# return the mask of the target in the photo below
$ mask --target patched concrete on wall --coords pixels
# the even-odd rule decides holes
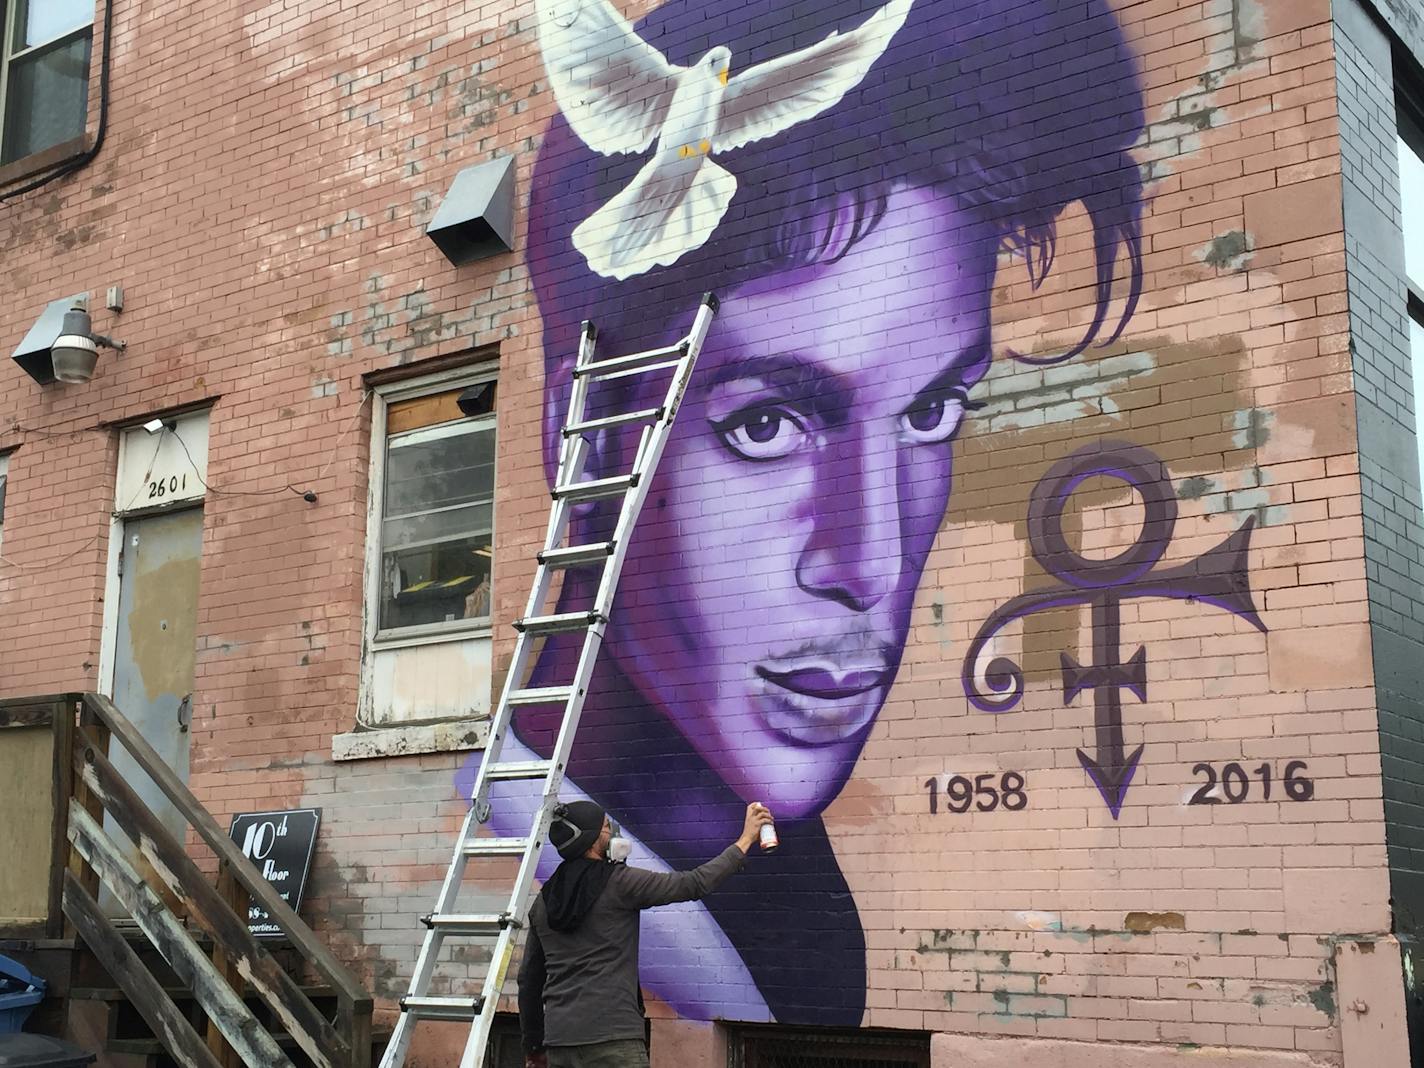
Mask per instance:
[[[941,1033],[931,1036],[931,1068],[1129,1068],[1317,1068],[1321,1062],[1310,1053],[1184,1045],[1124,1045],[1025,1038],[984,1038],[968,1035]]]

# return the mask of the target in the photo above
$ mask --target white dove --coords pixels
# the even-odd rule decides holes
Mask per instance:
[[[779,133],[832,107],[860,82],[905,21],[913,0],[890,0],[858,28],[844,35],[834,31],[819,43],[756,66],[729,79],[732,55],[726,47],[714,47],[691,67],[675,66],[644,40],[607,0],[537,0],[538,34],[544,62],[557,101],[573,129],[589,147],[605,155],[643,152],[656,139],[655,153],[630,184],[573,231],[573,243],[596,273],[620,280],[672,262],[707,241],[737,189],[736,178],[709,157]]]

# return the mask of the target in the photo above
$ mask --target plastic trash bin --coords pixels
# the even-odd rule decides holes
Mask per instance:
[[[19,1032],[33,1009],[45,996],[46,985],[44,980],[34,975],[18,962],[0,954],[0,1035]]]
[[[96,1055],[65,1041],[45,1035],[18,1033],[0,1034],[0,1068],[80,1068],[95,1061]]]

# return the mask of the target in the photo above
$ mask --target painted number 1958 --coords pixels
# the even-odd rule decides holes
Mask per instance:
[[[1250,773],[1239,763],[1228,763],[1219,772],[1220,791],[1218,796],[1218,771],[1214,765],[1203,762],[1195,765],[1192,770],[1194,775],[1203,775],[1206,779],[1189,800],[1188,805],[1211,805],[1221,803],[1223,795],[1228,804],[1237,804],[1247,800],[1252,790],[1252,775],[1259,777],[1262,799],[1271,800],[1273,780],[1271,763],[1264,763]],[[1293,801],[1309,801],[1314,795],[1314,781],[1306,776],[1307,766],[1304,761],[1296,760],[1286,764],[1281,784],[1286,797]]]
[[[985,812],[1001,807],[1010,811],[1018,811],[1027,807],[1026,780],[1022,772],[1008,771],[999,776],[992,772],[976,775],[973,780],[957,774],[945,780],[943,791],[946,811],[962,814],[973,808]],[[929,792],[929,810],[933,814],[938,812],[940,797],[940,777],[929,778],[924,784]]]

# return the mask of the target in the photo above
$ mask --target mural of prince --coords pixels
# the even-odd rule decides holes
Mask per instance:
[[[1140,171],[1128,152],[1143,128],[1143,103],[1133,60],[1112,10],[1103,0],[671,0],[632,27],[604,0],[539,0],[540,51],[560,111],[547,131],[535,168],[528,256],[545,329],[544,459],[552,479],[581,318],[596,320],[602,354],[626,353],[674,340],[687,330],[702,292],[714,290],[723,302],[635,535],[563,794],[598,800],[634,842],[633,864],[683,869],[714,855],[736,832],[747,800],[763,800],[776,814],[782,847],[704,903],[643,914],[643,985],[682,1016],[857,1026],[866,1005],[865,933],[820,815],[844,786],[897,678],[917,586],[950,500],[955,437],[964,431],[991,354],[990,297],[997,265],[1019,255],[1038,281],[1052,269],[1056,222],[1071,205],[1084,209],[1096,236],[1097,266],[1081,302],[1097,312],[1077,347],[1020,359],[1065,360],[1118,335],[1140,290]],[[550,751],[558,710],[533,708],[517,720],[507,760]],[[522,834],[538,784],[510,784],[494,793],[493,833]],[[629,470],[636,432],[605,431],[594,441],[590,477]],[[532,685],[569,679],[573,641],[546,647]],[[606,538],[613,509],[587,504],[570,542]],[[561,606],[586,606],[592,591],[575,571],[561,593]],[[638,396],[603,396],[603,405],[647,408]]]

